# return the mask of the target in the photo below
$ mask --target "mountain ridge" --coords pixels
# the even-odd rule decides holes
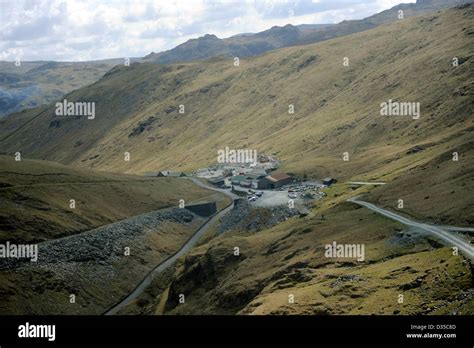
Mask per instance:
[[[199,49],[195,44],[208,39],[208,34],[185,42],[172,49],[158,53],[153,52],[144,57],[144,61],[159,63],[168,63],[206,59],[218,55],[225,55],[229,57],[248,57],[261,54],[277,48],[315,43],[371,29],[379,25],[396,21],[398,17],[398,11],[402,10],[405,18],[472,2],[472,0],[435,0],[419,1],[415,3],[400,4],[381,12],[359,20],[345,20],[339,23],[330,25],[296,25],[288,24],[284,26],[276,26],[258,33],[221,39],[213,35],[214,46],[204,45],[207,51]]]
[[[258,33],[239,34],[223,40],[212,34],[207,34],[201,37],[191,39],[184,43],[164,52],[156,53],[152,52],[142,58],[131,58],[131,62],[174,63],[178,62],[211,59],[217,57],[249,57],[259,55],[278,48],[314,43],[374,28],[379,25],[397,20],[397,10],[402,9],[406,17],[447,8],[460,4],[472,2],[473,0],[431,0],[408,4],[401,4],[382,12],[360,20],[343,21],[337,24],[306,24],[294,26],[290,24],[281,27],[276,26]],[[46,61],[30,62],[22,62],[22,66],[18,67],[11,62],[0,62],[0,74],[7,73],[17,73],[17,77],[22,83],[8,81],[4,75],[0,92],[0,117],[18,111],[42,105],[52,101],[56,100],[64,94],[87,85],[96,81],[107,71],[114,66],[123,63],[123,58],[84,62],[50,62]],[[72,75],[74,82],[70,79]]]

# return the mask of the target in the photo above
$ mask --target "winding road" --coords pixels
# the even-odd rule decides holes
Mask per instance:
[[[408,226],[412,226],[423,230],[439,238],[447,245],[451,247],[456,247],[472,260],[474,260],[474,247],[469,243],[463,239],[448,232],[449,230],[470,231],[473,229],[468,228],[445,226],[439,226],[416,222],[407,218],[387,210],[378,207],[370,203],[358,200],[356,196],[347,200],[349,202],[357,204],[401,223]]]
[[[196,231],[183,245],[180,249],[152,269],[138,285],[125,297],[106,311],[103,315],[113,315],[118,313],[118,311],[136,299],[151,283],[154,278],[168,268],[179,258],[188,252],[197,243],[200,238],[215,222],[232,209],[234,205],[233,200],[240,197],[227,190],[212,187],[195,178],[184,178],[192,181],[197,185],[203,188],[219,192],[226,195],[232,199],[232,203],[222,210],[213,216]],[[378,207],[370,203],[358,200],[356,196],[347,200],[350,202],[362,206],[403,224],[421,229],[430,234],[437,237],[443,241],[449,246],[455,246],[467,256],[474,261],[474,247],[463,239],[453,235],[449,231],[472,231],[473,229],[469,228],[446,226],[438,226],[417,222],[387,210]]]
[[[159,264],[153,268],[137,286],[125,297],[119,302],[114,305],[105,312],[104,315],[114,315],[121,309],[136,299],[151,283],[154,278],[169,267],[179,258],[188,252],[197,242],[204,233],[219,219],[225,214],[232,209],[234,205],[233,200],[240,197],[231,192],[223,189],[212,187],[195,178],[184,178],[192,181],[197,185],[203,188],[219,192],[224,194],[231,198],[232,202],[225,208],[213,216],[196,231],[183,245],[180,249]]]

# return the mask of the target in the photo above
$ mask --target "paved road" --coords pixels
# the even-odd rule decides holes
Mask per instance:
[[[358,197],[349,198],[348,201],[365,207],[380,214],[397,221],[403,224],[419,228],[435,236],[444,241],[447,245],[451,247],[455,246],[467,256],[472,260],[474,260],[474,247],[466,241],[446,231],[446,229],[439,226],[431,225],[423,223],[416,222],[402,216],[389,211],[378,207],[373,204],[366,202],[357,200]],[[450,227],[453,229],[460,229],[458,228]]]
[[[204,188],[222,193],[233,199],[241,198],[239,196],[231,192],[230,189],[223,189],[214,187],[207,184],[196,178],[192,177],[186,177],[185,179],[191,180],[193,182],[197,185]]]
[[[463,227],[449,226],[438,226],[444,230],[452,231],[467,232],[474,232],[474,228]]]
[[[211,218],[197,230],[183,246],[175,253],[162,262],[149,272],[145,278],[135,287],[133,291],[120,301],[105,312],[104,315],[114,315],[121,309],[136,299],[150,284],[154,278],[165,270],[175,262],[179,258],[188,252],[197,242],[200,238],[216,221],[233,208],[233,200],[232,203]],[[222,193],[233,199],[238,198],[238,196],[227,190],[217,188],[210,186],[195,178],[185,178],[192,181],[197,185],[201,187]]]

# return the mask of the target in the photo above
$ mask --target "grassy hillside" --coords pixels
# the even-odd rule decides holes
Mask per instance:
[[[38,242],[78,233],[149,211],[170,207],[177,207],[180,199],[184,199],[186,203],[208,199],[219,201],[223,200],[222,196],[201,188],[189,181],[175,178],[147,178],[137,176],[95,172],[73,168],[50,162],[25,159],[16,163],[11,157],[0,156],[0,242]],[[75,199],[76,209],[70,209],[70,199]]]
[[[215,162],[218,149],[246,147],[268,153],[276,153],[283,161],[283,170],[319,177],[330,175],[342,180],[350,179],[365,180],[373,179],[391,181],[418,167],[428,164],[441,156],[470,147],[472,126],[473,44],[473,5],[429,15],[405,19],[364,32],[316,44],[282,49],[254,58],[242,60],[237,68],[232,60],[222,59],[171,65],[133,64],[129,67],[116,67],[90,87],[73,92],[67,96],[68,100],[96,101],[96,118],[90,121],[85,117],[56,117],[52,106],[38,110],[30,110],[1,121],[0,144],[5,153],[20,151],[26,156],[104,170],[133,173],[159,169],[191,169]],[[409,116],[380,116],[380,104],[389,100],[421,103],[421,118],[416,120]],[[469,199],[472,185],[463,192],[456,190],[449,198],[463,203]],[[131,153],[131,162],[122,161],[125,150]],[[458,209],[450,212],[454,219],[464,213]],[[460,66],[452,67],[453,56],[459,58]],[[288,114],[288,104],[295,105],[295,114]],[[177,112],[180,104],[186,106],[184,115]],[[349,67],[343,66],[343,57],[349,57]],[[349,161],[343,161],[343,152],[349,152]],[[420,152],[411,150],[417,147],[427,148]],[[430,175],[439,168],[430,166]]]
[[[461,146],[450,149],[436,156],[428,162],[410,169],[396,179],[389,185],[378,187],[371,192],[368,198],[376,204],[420,220],[428,220],[442,225],[467,226],[474,226],[474,196],[473,192],[474,182],[474,143],[470,141]],[[459,151],[459,160],[454,162],[451,155],[455,151]],[[398,208],[398,199],[403,199],[403,208]],[[426,155],[419,154],[418,159]]]
[[[284,314],[324,315],[333,314],[471,314],[474,310],[474,299],[472,289],[472,272],[469,265],[462,256],[454,256],[450,248],[444,247],[419,235],[401,225],[355,205],[344,203],[326,210],[324,221],[318,216],[291,219],[275,227],[255,233],[237,230],[222,235],[196,248],[178,265],[174,275],[156,281],[142,297],[141,302],[148,304],[140,312],[160,314]],[[365,261],[359,262],[349,258],[330,259],[324,256],[324,246],[333,242],[342,243],[356,243],[365,245]],[[185,304],[178,303],[179,294],[185,294]],[[236,245],[240,250],[240,256],[233,255]],[[330,196],[326,201],[331,205],[336,200]],[[400,293],[404,298],[403,303],[398,302]],[[289,295],[294,296],[294,303],[289,302]]]

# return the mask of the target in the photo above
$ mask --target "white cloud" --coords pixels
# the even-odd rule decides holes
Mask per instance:
[[[190,38],[210,33],[222,38],[241,33],[263,31],[275,25],[314,23],[333,23],[345,20],[362,18],[396,5],[402,0],[284,0],[248,0],[244,1],[230,0],[101,0],[100,2],[93,0],[0,0],[0,59],[13,60],[18,56],[24,60],[66,60],[71,61],[126,57],[143,56],[152,51],[157,52],[174,47]],[[290,9],[294,14],[293,19],[288,16]],[[406,0],[403,2],[413,2],[416,0]]]

